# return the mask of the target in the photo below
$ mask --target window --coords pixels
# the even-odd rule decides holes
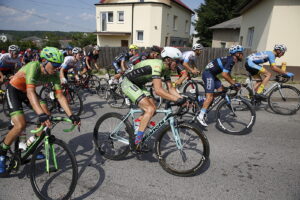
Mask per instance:
[[[143,31],[137,31],[137,40],[139,41],[143,41]]]
[[[113,12],[107,12],[107,16],[108,14],[107,18],[107,22],[113,22]]]
[[[240,45],[243,45],[243,36],[240,36]]]
[[[247,43],[247,46],[250,47],[252,47],[254,32],[254,27],[250,27],[249,29],[248,27]]]
[[[118,22],[124,22],[124,11],[118,11]]]
[[[107,31],[107,13],[105,12],[101,12],[101,30],[103,31]]]
[[[185,32],[188,33],[189,31],[189,22],[190,21],[186,20],[185,25]]]
[[[221,42],[221,48],[225,48],[226,46],[226,42]]]
[[[178,17],[174,15],[173,20],[173,29],[176,30],[177,30],[177,21]]]

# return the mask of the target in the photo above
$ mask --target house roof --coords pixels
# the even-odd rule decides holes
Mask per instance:
[[[185,4],[180,0],[172,0],[170,1],[174,2],[184,8],[188,10],[193,13],[195,12],[191,9]],[[101,1],[98,3],[103,4],[108,0],[100,0]]]
[[[239,13],[241,14],[245,12],[260,2],[262,1],[260,0],[247,0],[237,9],[238,13]]]
[[[213,26],[208,28],[211,29],[239,29],[241,26],[242,17],[240,16],[241,17],[234,18],[229,20]]]
[[[22,41],[34,41],[41,40],[43,39],[35,36],[31,36],[29,37],[23,38]]]

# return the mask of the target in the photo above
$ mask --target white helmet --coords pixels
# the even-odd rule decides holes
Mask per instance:
[[[279,51],[283,52],[287,51],[287,47],[285,45],[281,44],[277,44],[274,46],[274,50],[281,50]]]
[[[203,50],[203,46],[201,44],[197,43],[193,45],[192,50],[194,51],[195,50],[199,50],[197,49],[202,50]]]
[[[164,58],[168,57],[174,59],[181,59],[182,57],[182,53],[179,49],[172,47],[164,47],[161,53],[161,57]]]
[[[72,53],[75,54],[82,53],[83,52],[81,48],[79,47],[75,47],[72,49]]]
[[[94,45],[94,50],[95,50],[99,51],[100,50],[100,46],[96,45],[95,47]]]
[[[20,50],[20,48],[16,45],[10,45],[8,49],[8,51],[12,51],[19,52]]]

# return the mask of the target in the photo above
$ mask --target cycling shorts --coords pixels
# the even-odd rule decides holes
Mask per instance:
[[[265,68],[261,66],[256,64],[249,60],[247,60],[245,64],[245,66],[246,70],[251,74],[251,76],[259,75],[258,74],[265,71]]]
[[[123,92],[133,103],[137,104],[145,97],[151,97],[150,92],[147,91],[146,88],[142,87],[140,87],[131,82],[128,78],[125,77],[121,83],[121,87]]]
[[[205,70],[202,75],[202,78],[204,82],[205,88],[205,92],[208,93],[214,93],[215,88],[216,89],[220,89],[218,88],[222,87],[222,83],[221,82],[215,75],[211,74],[211,72],[207,70]]]
[[[23,92],[17,89],[10,84],[8,84],[6,91],[6,95],[8,103],[9,108],[9,112],[11,117],[16,115],[23,114],[24,114],[22,103],[24,103],[31,108],[29,100],[27,97],[26,93]]]
[[[114,62],[112,64],[115,70],[115,73],[118,74],[122,71],[121,68],[118,63]]]

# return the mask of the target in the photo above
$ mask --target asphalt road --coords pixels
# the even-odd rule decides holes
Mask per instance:
[[[123,200],[156,199],[201,199],[212,200],[216,199],[229,200],[252,199],[289,200],[300,200],[300,112],[292,116],[283,116],[274,114],[263,106],[258,109],[256,122],[251,133],[244,135],[233,135],[225,134],[216,129],[213,116],[209,116],[209,127],[205,132],[210,143],[211,154],[209,162],[200,175],[184,178],[171,175],[162,169],[152,153],[143,156],[141,161],[130,155],[127,160],[121,161],[106,160],[96,152],[92,140],[92,134],[95,123],[100,116],[113,110],[102,100],[96,96],[84,93],[84,111],[82,115],[82,123],[81,132],[75,131],[71,133],[61,133],[59,127],[54,128],[58,131],[55,135],[69,144],[76,156],[79,168],[79,180],[72,199],[118,199]],[[20,172],[12,177],[0,180],[0,200],[21,199],[37,199],[31,187],[28,172],[28,167],[21,168]],[[7,120],[0,112],[0,133],[1,137],[6,134]],[[33,114],[27,111],[30,120],[34,118]],[[126,110],[114,110],[120,112],[126,112]]]

